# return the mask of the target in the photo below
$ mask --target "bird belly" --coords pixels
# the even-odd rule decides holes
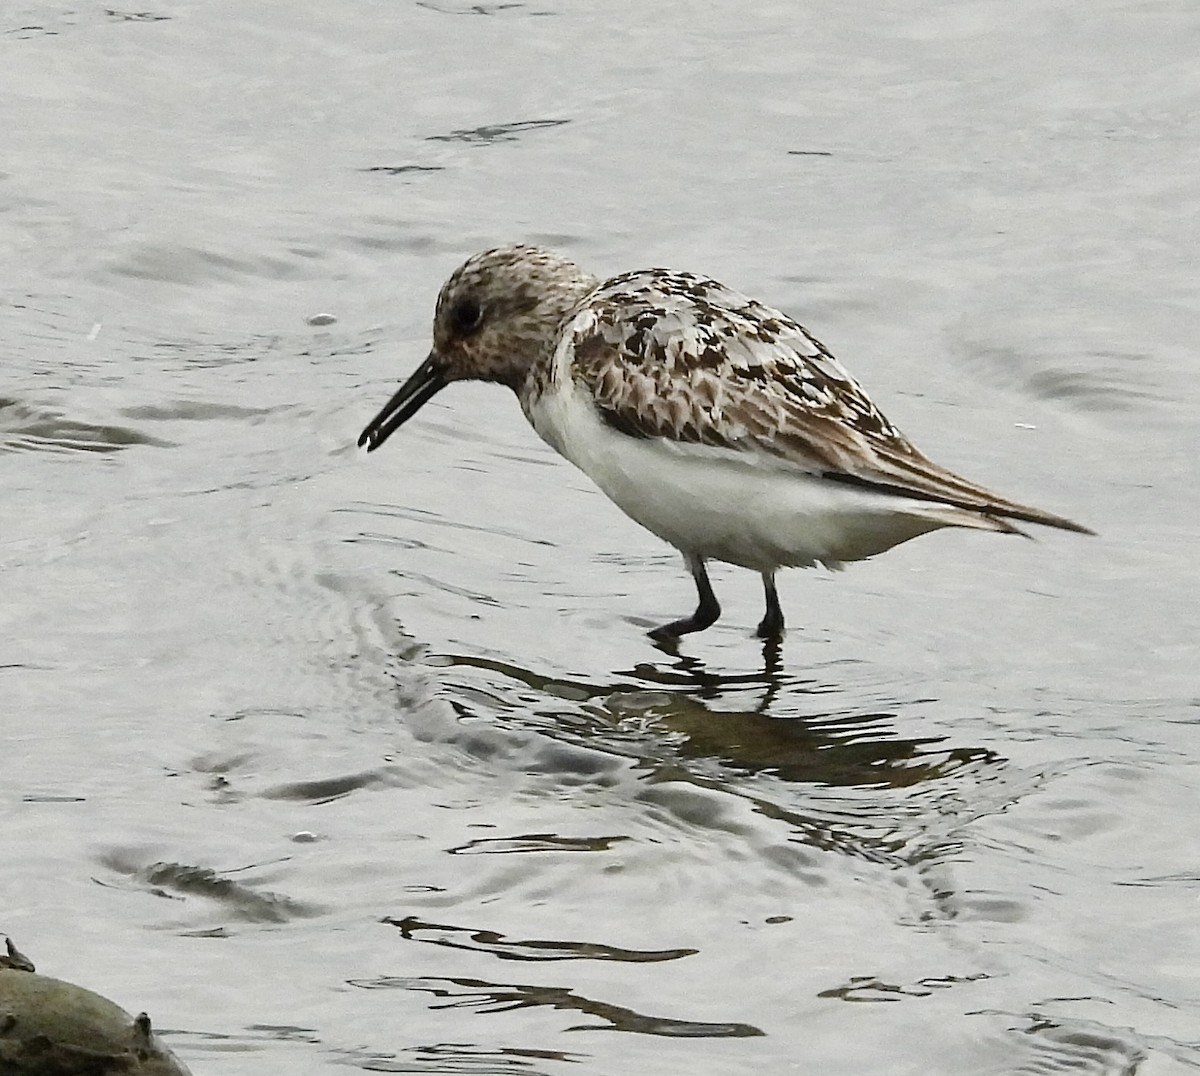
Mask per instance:
[[[685,554],[723,561],[767,573],[786,566],[840,566],[843,562],[864,559],[904,541],[954,522],[940,518],[930,505],[844,486],[798,470],[783,468],[774,456],[623,434],[606,424],[583,391],[568,380],[542,395],[527,412],[536,430],[551,446],[585,472],[608,497],[632,519]]]

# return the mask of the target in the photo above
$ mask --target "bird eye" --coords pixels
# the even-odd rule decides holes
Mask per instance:
[[[468,297],[458,300],[451,309],[449,319],[451,330],[457,335],[465,336],[477,330],[482,322],[483,314],[482,306],[477,300]]]

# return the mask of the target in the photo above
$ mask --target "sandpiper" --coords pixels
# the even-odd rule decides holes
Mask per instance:
[[[774,582],[778,568],[820,565],[836,569],[938,528],[957,527],[1022,534],[1013,520],[1091,534],[1073,521],[1002,497],[931,462],[891,423],[823,344],[788,316],[704,276],[661,269],[631,271],[600,281],[560,255],[535,246],[511,245],[476,253],[450,276],[437,298],[431,353],[365,428],[357,443],[373,451],[449,382],[474,379],[508,385],[539,436],[588,475],[624,513],[681,552],[699,593],[695,613],[652,630],[651,635],[665,641],[712,626],[721,612],[706,571],[707,560],[723,561],[761,572],[767,607],[757,633],[767,640],[782,637],[784,621]]]

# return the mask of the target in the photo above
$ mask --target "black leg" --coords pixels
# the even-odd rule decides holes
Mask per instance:
[[[763,573],[763,579],[766,602],[766,612],[757,629],[757,634],[760,638],[772,640],[780,640],[784,633],[784,618],[775,585],[773,573]]]
[[[661,640],[674,639],[685,634],[701,631],[711,626],[719,618],[721,610],[708,577],[703,559],[685,556],[685,560],[696,583],[700,603],[692,616],[678,620],[654,629],[649,633],[651,637]]]

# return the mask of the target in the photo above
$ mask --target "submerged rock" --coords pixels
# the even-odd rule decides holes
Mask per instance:
[[[158,1039],[145,1012],[134,1017],[95,992],[35,972],[34,965],[6,938],[6,955],[0,955],[0,1075],[10,1076],[191,1076],[187,1068]]]

